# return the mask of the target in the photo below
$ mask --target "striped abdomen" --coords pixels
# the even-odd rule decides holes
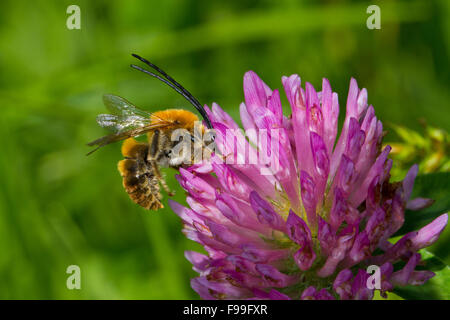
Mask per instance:
[[[123,179],[123,186],[133,201],[143,207],[150,210],[157,210],[163,207],[161,200],[160,188],[158,179],[151,164],[147,160],[149,145],[146,143],[140,143],[133,139],[127,139],[122,146],[122,153],[126,159],[119,161],[118,165],[118,169]]]

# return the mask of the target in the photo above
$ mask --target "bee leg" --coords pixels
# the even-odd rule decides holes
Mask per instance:
[[[159,130],[155,130],[149,139],[150,141],[147,157],[147,161],[152,167],[155,176],[161,184],[164,190],[167,192],[169,196],[173,196],[175,193],[171,191],[167,185],[165,180],[161,174],[156,160],[158,156],[159,149],[161,149],[157,146],[159,146],[161,142],[160,140],[162,137]]]
[[[164,178],[161,174],[159,170],[158,166],[154,160],[150,160],[150,162],[151,164],[155,175],[160,182],[163,188],[167,193],[170,196],[174,196],[176,192],[172,192],[168,186]]]

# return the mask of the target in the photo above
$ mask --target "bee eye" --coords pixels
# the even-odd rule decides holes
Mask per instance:
[[[178,120],[175,120],[175,124],[180,124],[182,123]]]

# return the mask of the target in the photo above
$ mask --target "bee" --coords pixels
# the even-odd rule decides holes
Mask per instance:
[[[101,114],[97,116],[97,123],[102,127],[112,130],[112,134],[107,135],[88,143],[88,146],[96,146],[88,155],[106,145],[123,140],[121,151],[124,158],[118,162],[118,169],[123,181],[123,185],[130,198],[139,205],[149,210],[156,210],[163,208],[160,184],[169,196],[173,195],[166,183],[160,171],[160,167],[169,167],[178,169],[188,163],[192,163],[193,151],[180,154],[173,152],[180,143],[188,142],[191,147],[198,137],[194,133],[194,126],[199,119],[197,115],[189,111],[181,109],[169,109],[152,113],[141,110],[125,99],[115,95],[108,94],[103,97],[104,104],[112,114]],[[179,93],[197,109],[202,116],[208,129],[212,129],[212,124],[205,110],[195,97],[165,72],[161,69],[147,60],[135,54],[131,54],[160,74],[157,74],[132,64],[131,67],[158,79]],[[172,141],[171,136],[176,129],[184,129],[188,134],[177,140]],[[148,142],[139,142],[133,138],[147,133]],[[201,131],[205,132],[205,128],[201,124]],[[213,133],[210,138],[213,142]]]

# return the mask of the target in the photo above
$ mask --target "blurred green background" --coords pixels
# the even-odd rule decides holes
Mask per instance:
[[[320,89],[322,77],[327,77],[340,96],[340,105],[344,108],[350,76],[369,91],[369,102],[375,106],[377,115],[385,124],[392,123],[414,129],[420,129],[419,119],[423,118],[431,125],[446,129],[450,128],[449,93],[450,1],[343,1],[247,0],[225,1],[195,0],[133,1],[4,1],[0,2],[0,134],[1,138],[0,169],[0,299],[182,299],[199,297],[190,289],[189,279],[196,276],[182,254],[187,249],[201,249],[182,235],[180,219],[167,208],[158,212],[147,212],[131,202],[122,187],[116,164],[120,157],[120,144],[108,146],[88,157],[85,143],[106,133],[95,122],[96,114],[106,112],[101,100],[104,93],[118,94],[149,111],[176,106],[191,108],[182,98],[159,82],[129,68],[132,52],[140,54],[164,68],[204,103],[217,102],[237,119],[239,103],[243,100],[242,78],[245,71],[253,69],[273,88],[281,88],[280,76],[296,73]],[[67,290],[65,269],[73,263],[81,267],[82,290]],[[75,3],[81,7],[81,30],[66,29],[67,7]],[[378,4],[381,9],[381,30],[369,30],[366,26],[368,4]],[[182,202],[183,193],[174,180],[174,171],[168,170],[168,182],[177,192],[175,199]],[[387,138],[394,141],[399,138],[391,132]]]

